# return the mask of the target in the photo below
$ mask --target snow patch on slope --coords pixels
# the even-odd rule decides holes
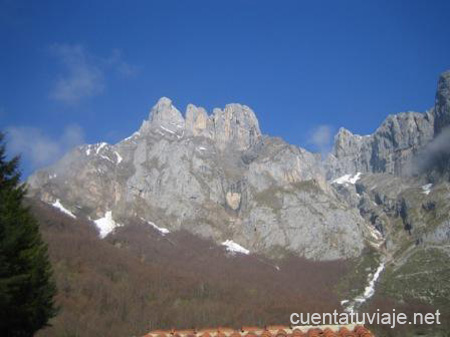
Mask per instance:
[[[151,221],[147,221],[143,219],[141,220],[143,220],[151,226],[156,230],[162,234],[160,235],[164,235],[163,236],[169,233],[171,232],[166,228],[163,228],[158,226],[152,222]]]
[[[95,154],[98,155],[102,149],[108,146],[108,144],[104,142],[96,144],[89,144],[85,146],[85,152],[86,156],[90,156],[94,150],[95,152]]]
[[[373,296],[375,292],[375,284],[385,267],[385,266],[384,262],[381,262],[381,263],[374,274],[370,280],[368,285],[365,289],[364,294],[360,297],[356,299],[358,302],[362,303]]]
[[[354,184],[360,179],[361,173],[362,172],[359,172],[354,175],[348,174],[342,176],[332,181],[332,183],[337,184]]]
[[[160,128],[165,131],[171,134],[175,134],[175,132],[161,125]]]
[[[76,216],[62,205],[59,199],[55,199],[57,200],[51,205],[54,207],[60,210],[60,211],[73,218],[76,218]]]
[[[100,154],[99,153],[104,147],[108,145],[107,143],[103,142],[101,143],[100,143],[96,150],[96,154]]]
[[[422,193],[426,195],[428,195],[431,191],[431,187],[432,189],[433,184],[429,183],[429,184],[424,185],[420,188],[422,188]]]
[[[384,239],[382,233],[380,233],[380,231],[371,225],[368,225],[367,227],[369,231],[370,234],[374,240],[374,242],[371,242],[373,246],[379,247],[384,243]],[[376,203],[375,206],[377,206]]]
[[[375,287],[376,283],[385,267],[384,261],[381,261],[376,271],[373,275],[369,273],[368,284],[365,288],[363,295],[358,296],[351,301],[347,300],[340,301],[342,305],[349,304],[345,309],[346,312],[353,312],[356,306],[358,307],[369,299],[374,295],[375,291]]]
[[[99,155],[100,157],[111,162],[113,162],[110,158],[104,155]]]
[[[99,235],[102,239],[104,238],[116,228],[122,226],[122,225],[115,222],[112,217],[112,213],[111,211],[107,211],[104,216],[105,217],[94,220],[94,222],[99,231]]]
[[[250,251],[233,241],[231,240],[227,240],[221,243],[223,244],[221,245],[225,246],[227,251],[233,254],[238,253],[247,255],[251,252]]]
[[[121,163],[123,159],[121,155],[116,151],[115,152],[117,159],[117,164],[120,164]]]

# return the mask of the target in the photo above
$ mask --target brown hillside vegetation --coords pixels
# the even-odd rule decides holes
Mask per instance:
[[[58,316],[51,322],[52,326],[38,335],[43,336],[128,336],[139,335],[156,328],[176,328],[218,326],[237,327],[243,325],[288,324],[291,312],[329,312],[339,308],[339,302],[333,291],[335,283],[350,267],[344,262],[313,262],[293,257],[278,262],[279,272],[272,262],[255,255],[246,256],[242,255],[230,256],[223,248],[185,232],[178,232],[163,236],[148,226],[137,223],[122,228],[114,235],[104,240],[100,240],[94,227],[89,221],[71,219],[48,205],[32,200],[32,210],[39,220],[44,237],[48,244],[58,288],[57,303],[61,309]]]
[[[412,336],[431,336],[436,337],[445,336],[449,336],[450,326],[450,316],[448,312],[449,308],[444,308],[440,307],[440,325],[435,324],[429,325],[422,323],[421,325],[418,319],[419,324],[409,324],[401,325],[397,324],[393,329],[388,325],[371,325],[371,329],[375,332],[375,335],[389,337],[403,336],[407,337]],[[423,315],[429,313],[434,315],[437,308],[423,302],[413,299],[409,299],[402,301],[396,301],[384,293],[380,288],[371,301],[366,304],[362,309],[365,312],[373,314],[379,312],[392,314],[394,308],[397,313],[403,313],[408,317],[408,321],[411,321],[416,313],[420,313]]]

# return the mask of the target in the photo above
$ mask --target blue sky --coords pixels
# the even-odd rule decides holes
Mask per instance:
[[[437,79],[440,72],[450,68],[450,26],[448,22],[450,1],[336,1],[192,0],[102,1],[42,1],[0,0],[0,129],[9,131],[11,151],[23,153],[25,175],[37,168],[53,161],[75,144],[104,141],[114,143],[134,132],[159,97],[168,96],[182,112],[190,102],[210,110],[234,101],[248,105],[256,112],[263,132],[282,137],[291,143],[317,150],[319,144],[342,125],[360,135],[373,132],[388,114],[411,110],[424,111],[433,105]]]

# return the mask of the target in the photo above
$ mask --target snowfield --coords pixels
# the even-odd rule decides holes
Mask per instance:
[[[122,225],[115,222],[112,217],[112,212],[108,210],[105,214],[105,216],[94,221],[95,224],[99,230],[99,234],[100,238],[104,238],[116,228],[122,226]]]

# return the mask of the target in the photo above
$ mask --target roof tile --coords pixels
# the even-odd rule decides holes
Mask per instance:
[[[240,330],[236,330],[229,328],[208,328],[197,330],[193,329],[181,330],[155,330],[148,333],[145,337],[375,337],[368,329],[363,326],[348,325],[344,326],[329,325],[323,326],[299,326],[293,327],[278,325],[274,325],[263,328],[251,326],[243,326]]]

